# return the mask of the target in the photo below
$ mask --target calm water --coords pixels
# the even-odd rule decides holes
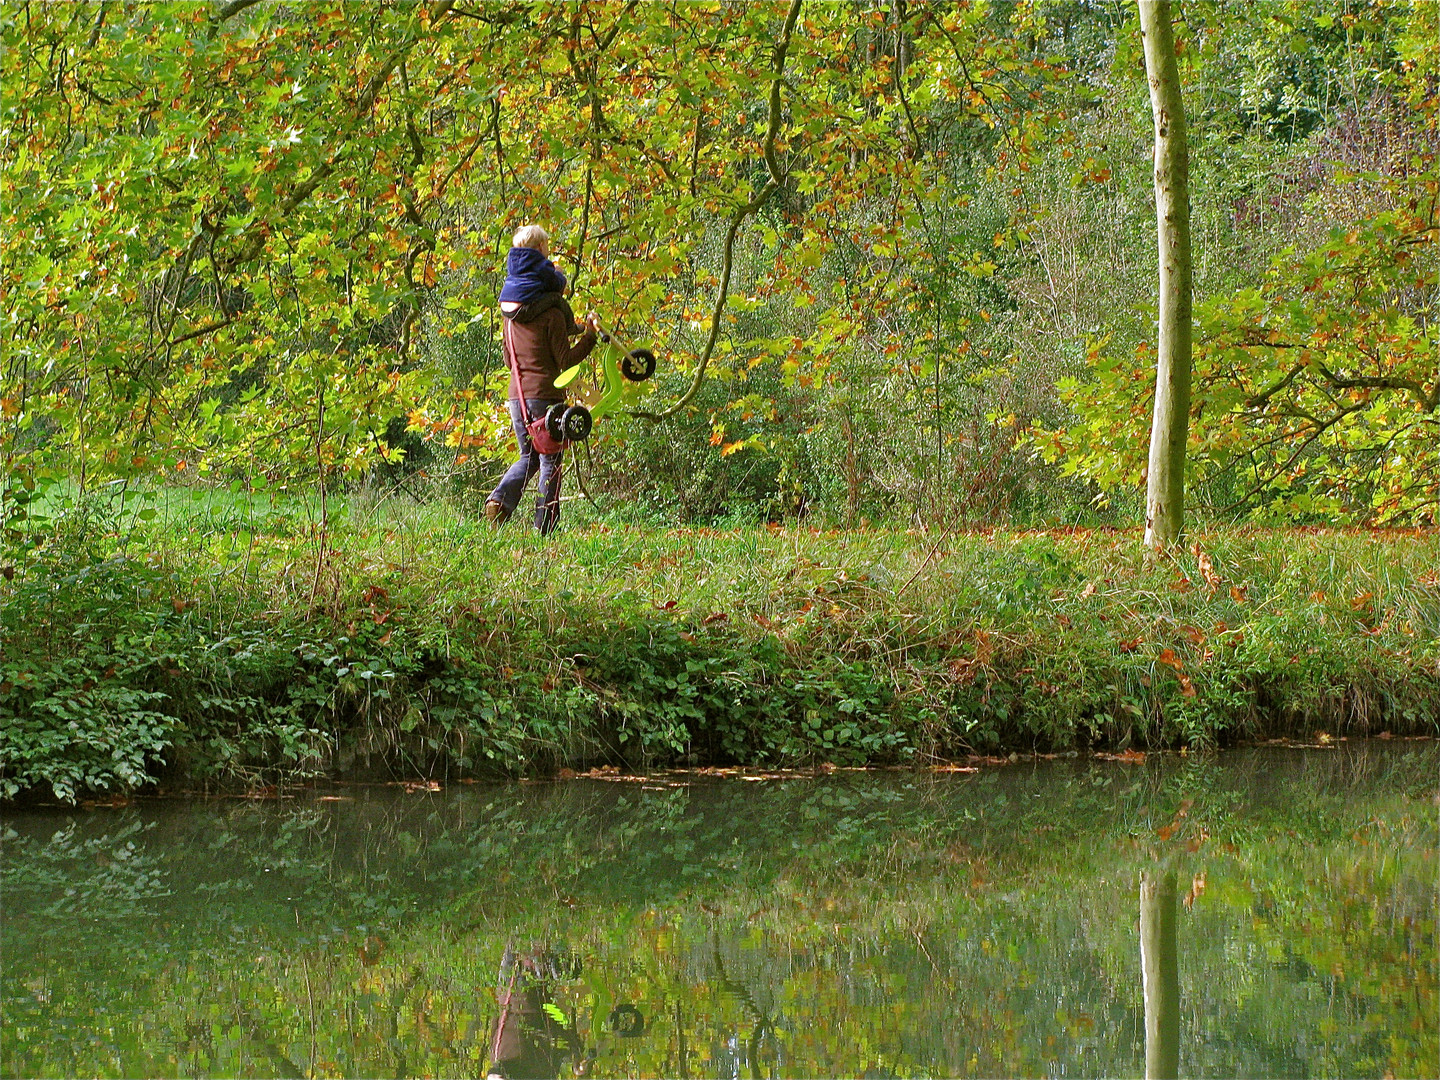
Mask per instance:
[[[1142,1076],[1146,1062],[1140,947],[1140,875],[1175,876],[1181,1076],[1437,1076],[1437,743],[1399,741],[1307,751],[1269,749],[1141,762],[1027,761],[964,774],[859,773],[751,780],[706,776],[450,787],[437,793],[392,787],[321,788],[278,801],[143,802],[120,810],[15,812],[4,816],[0,1071],[6,1076],[414,1076],[553,1075],[717,1077],[842,1076]]]

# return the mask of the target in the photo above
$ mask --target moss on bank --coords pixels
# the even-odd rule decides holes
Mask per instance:
[[[65,797],[165,780],[266,783],[309,773],[384,769],[408,775],[539,771],[595,764],[902,762],[983,750],[1202,745],[1273,735],[1437,732],[1440,722],[1440,540],[1435,534],[1272,531],[1204,532],[1177,560],[1147,571],[1133,534],[1016,532],[924,536],[895,531],[575,529],[543,542],[524,530],[492,532],[467,522],[399,519],[331,534],[318,566],[316,537],[282,518],[255,532],[176,522],[148,534],[77,529],[13,560],[14,578],[3,586],[5,651],[0,666],[0,788],[8,798],[33,790]]]

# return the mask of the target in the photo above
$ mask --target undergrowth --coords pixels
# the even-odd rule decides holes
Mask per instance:
[[[429,776],[479,772],[536,773],[606,763],[639,768],[665,764],[905,763],[979,752],[1211,745],[1264,736],[1429,733],[1440,729],[1440,545],[1435,534],[1252,530],[1200,532],[1175,559],[1147,569],[1135,534],[1100,532],[1002,532],[921,535],[897,530],[661,529],[582,523],[543,541],[523,528],[491,529],[429,508],[388,508],[321,533],[303,513],[257,514],[171,512],[147,522],[78,512],[6,556],[0,695],[0,793],[50,792],[62,799],[160,782],[265,784],[325,772]]]

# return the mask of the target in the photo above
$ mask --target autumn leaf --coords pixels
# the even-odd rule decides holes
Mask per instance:
[[[1248,584],[1241,586],[1231,586],[1229,590],[1230,595],[1233,601],[1238,604],[1242,604],[1247,602],[1247,598]]]
[[[1183,663],[1172,649],[1167,648],[1163,650],[1157,659],[1158,663],[1171,667],[1178,672],[1184,672],[1184,667]]]
[[[1198,555],[1198,568],[1201,575],[1207,584],[1212,590],[1217,589],[1222,582],[1221,578],[1214,568],[1212,560],[1208,554],[1202,551]]]

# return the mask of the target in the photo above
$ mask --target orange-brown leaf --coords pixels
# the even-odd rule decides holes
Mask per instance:
[[[1202,551],[1198,555],[1198,569],[1204,580],[1211,589],[1216,589],[1223,581],[1214,568],[1213,562],[1208,554]]]

